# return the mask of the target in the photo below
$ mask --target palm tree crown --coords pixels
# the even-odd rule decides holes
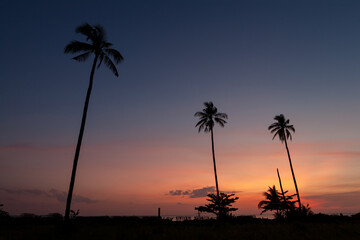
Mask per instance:
[[[275,133],[273,137],[273,139],[277,136],[279,136],[280,141],[283,142],[286,140],[284,139],[288,139],[292,140],[292,138],[291,131],[295,133],[295,127],[294,129],[293,125],[289,125],[289,119],[285,119],[284,115],[282,114],[275,116],[274,120],[278,121],[274,123],[269,126],[268,129],[269,131],[270,129],[271,133]]]
[[[117,50],[110,48],[112,44],[106,41],[106,38],[104,30],[101,26],[97,25],[93,27],[86,23],[76,28],[76,32],[84,35],[87,37],[86,39],[89,43],[74,40],[67,45],[64,50],[65,53],[75,53],[82,52],[81,54],[72,58],[80,62],[87,60],[90,55],[94,54],[96,59],[99,58],[99,63],[96,68],[100,67],[103,61],[108,68],[118,77],[118,72],[111,58],[115,61],[116,64],[120,63],[123,59],[123,57]]]
[[[196,111],[195,116],[200,117],[200,121],[197,123],[195,127],[199,127],[198,131],[204,130],[204,132],[209,132],[213,129],[215,122],[219,124],[223,128],[226,122],[227,121],[223,120],[228,118],[227,114],[223,113],[219,113],[217,112],[217,108],[214,106],[212,102],[206,102],[204,103],[205,107],[201,112],[197,112]]]

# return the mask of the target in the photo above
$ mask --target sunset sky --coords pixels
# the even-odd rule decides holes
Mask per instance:
[[[283,113],[297,129],[289,146],[302,202],[309,204],[315,212],[336,213],[355,213],[360,211],[360,1],[350,0],[222,1],[218,0],[92,1],[25,1],[0,0],[0,203],[5,205],[2,209],[13,215],[24,213],[46,214],[53,212],[64,213],[75,149],[90,72],[92,59],[82,64],[72,60],[72,55],[64,55],[64,47],[72,40],[86,40],[83,36],[75,33],[75,28],[86,22],[103,26],[113,47],[121,52],[125,60],[118,67],[119,75],[118,79],[104,66],[97,70],[88,115],[75,184],[72,209],[80,209],[80,215],[157,215],[157,208],[161,207],[163,215],[196,215],[194,207],[206,203],[206,194],[214,191],[215,182],[212,162],[210,134],[196,132],[194,112],[202,110],[204,101],[213,101],[219,111],[227,113],[229,118],[225,128],[214,127],[215,147],[220,191],[233,192],[239,197],[236,214],[260,214],[256,204],[263,199],[262,192],[274,184],[279,187],[276,168],[280,171],[284,188],[293,194],[295,190],[284,145],[273,139],[267,128],[273,121],[274,116]]]

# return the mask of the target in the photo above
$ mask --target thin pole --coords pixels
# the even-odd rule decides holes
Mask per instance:
[[[278,168],[277,169],[277,173],[279,181],[280,186],[284,201],[286,202],[285,194],[284,193],[281,180]]]

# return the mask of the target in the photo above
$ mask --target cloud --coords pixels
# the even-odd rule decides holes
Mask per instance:
[[[304,197],[304,198],[308,199],[321,200],[322,203],[320,205],[323,207],[330,207],[334,206],[341,207],[357,207],[359,206],[360,198],[360,191],[353,191],[351,192],[333,193],[314,195],[312,195]]]
[[[209,187],[204,187],[199,189],[195,189],[190,192],[189,193],[190,198],[194,198],[205,197],[209,194],[215,192],[215,187],[213,186]]]
[[[48,192],[50,192],[52,196],[56,198],[57,200],[61,202],[65,202],[67,199],[67,192],[61,191],[59,191],[55,189],[52,189]],[[78,195],[73,195],[72,200],[72,201],[76,202],[89,203],[95,203],[98,201],[94,200],[90,199],[90,198]]]
[[[10,194],[13,195],[37,196],[43,196],[56,199],[60,202],[66,202],[67,197],[67,193],[63,191],[59,191],[55,189],[52,189],[48,191],[45,191],[37,189],[16,189],[16,190],[1,188],[0,190]],[[91,204],[92,203],[96,203],[97,201],[84,196],[78,195],[73,195],[72,200],[74,202],[78,202]]]
[[[49,194],[44,191],[36,189],[19,189],[15,190],[9,189],[0,189],[1,190],[10,194],[22,195],[26,195],[41,196],[41,195],[46,196],[50,196]]]
[[[215,187],[213,186],[210,187],[196,188],[192,190],[170,190],[168,194],[164,194],[166,195],[177,196],[188,196],[191,198],[197,198],[206,197],[208,194],[213,193],[216,191]],[[233,194],[241,192],[242,191],[223,191],[224,193],[229,194]]]
[[[216,191],[215,187],[213,186],[209,186],[211,187],[196,188],[198,189],[188,190],[170,190],[168,194],[165,195],[178,196],[188,196],[191,198],[197,198],[206,197],[208,194],[213,193]],[[233,194],[241,192],[242,191],[223,191],[228,194]]]
[[[205,197],[210,193],[216,192],[215,191],[215,187],[213,186],[209,186],[211,187],[206,187],[190,190],[170,190],[168,194],[165,195],[178,196],[188,196],[191,198],[196,198]]]
[[[183,191],[181,190],[170,190],[169,193],[169,195],[176,196],[183,195]]]

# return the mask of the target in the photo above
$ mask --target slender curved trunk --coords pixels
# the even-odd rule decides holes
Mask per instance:
[[[299,206],[299,210],[301,210],[301,203],[298,189],[295,176],[293,169],[290,155],[288,147],[286,137],[285,139],[285,144],[287,152],[290,165],[291,170],[294,183],[295,187],[298,200]]]
[[[65,214],[65,221],[68,221],[69,219],[71,204],[72,196],[74,185],[77,166],[79,156],[80,152],[83,135],[86,121],[88,106],[92,89],[93,82],[93,78],[98,57],[98,55],[96,55],[94,59],[90,76],[90,80],[85,102],[83,112],[82,120],[79,134],[75,153],[72,172],[70,184],[67,199]]]
[[[220,197],[218,183],[216,167],[215,157],[214,146],[213,130],[211,127],[211,134],[212,150],[213,160],[214,170],[216,186],[217,196],[219,207],[218,205],[219,209],[219,212],[218,219],[221,219],[222,217],[222,212],[220,206]]]
[[[211,134],[212,148],[213,162],[214,168],[215,178],[216,186],[217,196],[219,200],[219,194],[218,181],[217,177],[216,164],[215,159],[214,144],[213,134],[213,130],[211,127]]]
[[[281,180],[280,175],[277,167],[277,173],[279,181],[280,187],[282,194],[284,202],[286,202],[285,194],[284,193]]]

